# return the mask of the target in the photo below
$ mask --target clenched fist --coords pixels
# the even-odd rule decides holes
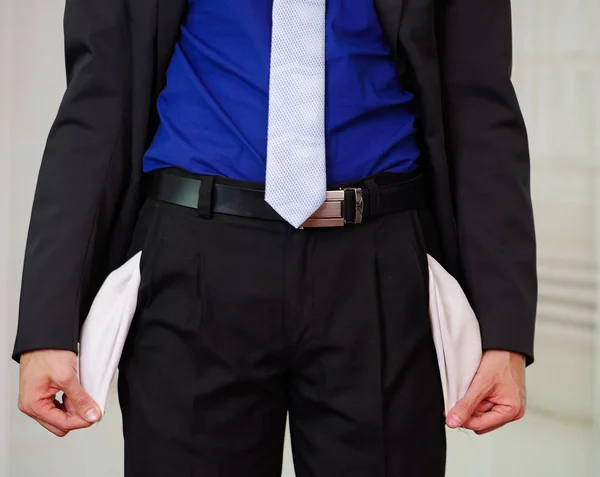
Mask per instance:
[[[20,361],[20,376],[19,409],[56,435],[62,437],[72,430],[85,428],[100,420],[101,416],[101,410],[91,397],[84,391],[79,382],[77,374],[77,356],[72,351],[54,350],[40,350],[22,354]],[[62,402],[57,400],[56,396],[62,390],[64,394]]]

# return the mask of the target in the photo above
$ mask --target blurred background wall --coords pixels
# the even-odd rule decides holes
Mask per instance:
[[[10,338],[6,332],[8,327],[8,290],[7,285],[8,267],[6,266],[8,257],[8,235],[6,231],[8,227],[8,192],[9,176],[6,172],[8,164],[9,152],[10,122],[9,94],[10,68],[0,67],[0,162],[3,166],[4,173],[0,175],[0,476],[8,475],[8,449],[9,391],[8,383],[14,383],[8,377],[10,363],[6,360]],[[7,2],[0,1],[0,66],[9,64],[10,53],[11,31],[8,26],[11,5]]]
[[[529,371],[529,413],[524,420],[483,438],[465,433],[450,432],[448,477],[600,477],[600,458],[594,455],[600,448],[600,333],[598,266],[600,255],[600,69],[599,0],[513,0],[515,52],[514,80],[529,128],[532,151],[533,191],[539,242],[540,303],[537,339],[537,362]],[[123,475],[119,409],[114,392],[105,421],[91,430],[61,440],[54,438],[16,411],[17,367],[7,362],[16,326],[17,300],[24,243],[35,180],[47,132],[53,119],[64,88],[61,24],[64,0],[0,0],[0,163],[4,168],[0,180],[0,265],[0,317],[0,414],[0,476],[16,477],[85,475],[91,477],[118,477]],[[285,477],[293,477],[289,447],[286,451]],[[8,393],[10,406],[2,406]]]
[[[559,418],[585,423],[592,420],[594,388],[594,348],[597,318],[598,230],[600,186],[600,95],[597,90],[600,83],[600,39],[597,22],[600,17],[600,3],[596,0],[516,0],[514,4],[515,60],[513,77],[529,128],[532,155],[533,189],[539,244],[540,303],[537,347],[539,364],[531,372],[531,407]]]

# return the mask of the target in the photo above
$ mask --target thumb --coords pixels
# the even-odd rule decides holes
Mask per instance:
[[[459,427],[471,417],[483,399],[487,397],[491,388],[484,379],[476,375],[464,397],[454,406],[448,414],[447,421],[447,425],[451,428],[455,428]]]
[[[68,385],[64,387],[63,391],[73,405],[76,413],[88,422],[93,424],[99,421],[102,416],[102,412],[97,404],[84,390],[77,378],[73,378]]]

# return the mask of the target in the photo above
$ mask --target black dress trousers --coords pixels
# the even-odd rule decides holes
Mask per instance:
[[[280,477],[284,437],[288,411],[296,477],[442,477],[445,469],[445,435],[442,391],[428,315],[428,283],[426,252],[417,213],[411,210],[370,219],[359,225],[333,228],[295,230],[286,223],[220,215],[202,219],[195,210],[148,199],[141,212],[132,250],[143,250],[139,305],[120,366],[119,388],[125,443],[126,477]]]

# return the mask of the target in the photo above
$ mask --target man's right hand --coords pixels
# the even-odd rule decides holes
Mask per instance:
[[[19,408],[22,412],[31,417],[51,432],[60,437],[65,436],[69,431],[88,427],[101,419],[101,411],[93,399],[84,391],[79,382],[77,374],[77,355],[71,351],[57,350],[38,350],[22,354],[20,361],[20,375]],[[61,390],[64,394],[62,403],[56,399],[56,395]]]

